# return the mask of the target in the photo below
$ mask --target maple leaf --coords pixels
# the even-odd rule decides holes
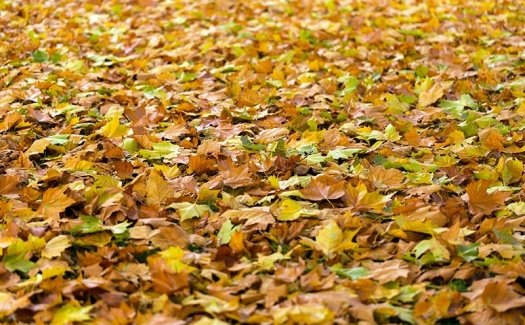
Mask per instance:
[[[489,186],[492,182],[484,180],[480,180],[478,181],[474,181],[468,184],[466,188],[466,194],[461,197],[468,202],[471,213],[476,214],[480,213],[483,214],[488,215],[504,206],[505,200],[509,197],[510,193],[506,192],[501,192],[497,191],[489,194],[487,191]]]
[[[67,188],[60,187],[55,188],[51,188],[46,190],[43,195],[42,201],[37,211],[37,213],[41,214],[45,219],[57,221],[60,217],[60,213],[65,211],[65,209],[75,203],[75,200],[69,197],[64,193]]]
[[[332,200],[338,199],[344,195],[344,182],[338,181],[334,178],[328,175],[321,175],[314,178],[309,184],[307,188],[301,190],[301,192],[305,198],[313,201]]]

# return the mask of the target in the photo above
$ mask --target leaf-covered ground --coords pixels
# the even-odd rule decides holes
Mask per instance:
[[[393,324],[523,324],[525,320],[525,192],[523,166],[525,155],[525,8],[523,1],[397,1],[279,0],[207,1],[1,0],[0,5],[0,254],[0,321],[7,323],[65,324],[86,322],[96,324]]]

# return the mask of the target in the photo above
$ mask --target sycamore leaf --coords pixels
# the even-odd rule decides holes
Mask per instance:
[[[237,167],[229,157],[228,159],[219,161],[218,167],[223,180],[224,184],[232,188],[237,188],[251,185],[255,183],[254,178],[250,172],[248,164],[243,164],[238,166]]]
[[[17,296],[8,292],[0,292],[0,317],[4,318],[13,314],[17,309],[24,308],[31,303],[29,299],[29,295],[25,295],[21,297],[17,298]]]
[[[65,211],[66,208],[72,205],[76,201],[64,194],[66,188],[49,188],[44,192],[41,204],[37,211],[37,213],[41,214],[45,219],[56,220],[60,219],[60,213]]]
[[[35,237],[30,235],[26,242],[18,238],[11,243],[7,248],[6,254],[3,258],[3,264],[6,269],[12,272],[14,271],[18,271],[26,273],[34,267],[35,263],[31,262],[29,258],[31,254],[42,249],[45,245],[45,241],[41,238]]]
[[[70,242],[68,237],[64,235],[60,235],[58,236],[53,238],[47,242],[45,247],[43,251],[42,252],[42,257],[50,259],[51,258],[56,257],[61,255],[61,253],[71,246],[71,242]]]
[[[487,193],[487,189],[491,182],[486,180],[481,180],[479,181],[474,181],[468,184],[466,188],[466,194],[462,198],[468,202],[470,211],[475,214],[479,213],[487,215],[503,207],[506,199],[509,197],[510,193],[508,192],[499,192]]]
[[[0,176],[0,195],[10,194],[10,193],[14,192],[19,184],[19,179],[20,179],[19,175],[4,175]]]
[[[474,108],[478,108],[476,103],[469,94],[463,94],[458,101],[444,100],[439,101],[439,107],[443,108],[443,110],[458,119],[463,119],[463,111],[465,107]]]
[[[206,213],[211,213],[212,211],[208,205],[199,204],[186,202],[182,202],[178,203],[173,203],[167,207],[176,209],[178,213],[181,217],[181,221],[183,221],[194,218],[199,218]]]
[[[495,128],[490,127],[482,130],[479,133],[479,138],[482,145],[489,149],[494,150],[503,150],[504,148],[503,141],[505,140],[503,136],[500,131]]]
[[[229,323],[224,322],[219,319],[216,318],[214,319],[206,317],[202,317],[197,321],[193,322],[192,325],[229,325]]]
[[[186,297],[182,302],[183,305],[198,305],[203,307],[205,311],[211,314],[230,312],[237,310],[239,307],[239,298],[237,297],[231,299],[225,300],[219,298],[214,296],[208,295],[203,294],[197,291],[195,297],[191,296]]]
[[[264,255],[260,254],[258,255],[257,266],[258,266],[260,271],[265,271],[274,270],[276,262],[277,262],[290,259],[290,255],[292,251],[286,254],[282,254],[280,250],[279,251],[269,255]]]
[[[307,303],[309,304],[295,305],[291,307],[280,307],[274,311],[274,319],[276,320],[275,324],[307,324],[311,325],[318,324],[332,324],[334,321],[334,311],[324,305],[315,303]]]
[[[382,166],[372,166],[369,170],[368,178],[376,188],[399,188],[402,184],[404,180],[404,174],[400,171],[396,169],[392,168],[387,169]]]

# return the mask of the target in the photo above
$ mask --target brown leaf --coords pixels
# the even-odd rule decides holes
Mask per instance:
[[[249,170],[248,164],[243,164],[237,167],[230,158],[228,158],[219,162],[219,170],[223,180],[224,184],[230,187],[235,188],[243,187],[255,184],[254,178],[252,174]]]
[[[404,180],[404,174],[400,171],[394,168],[387,169],[382,166],[372,166],[369,170],[368,178],[376,188],[399,188]]]
[[[345,193],[344,188],[344,181],[339,181],[333,177],[328,175],[321,175],[314,178],[309,184],[307,188],[301,190],[301,192],[305,198],[314,201],[330,200],[334,200],[342,197]]]
[[[510,309],[521,307],[525,307],[525,297],[515,292],[512,288],[507,281],[494,281],[487,284],[481,296],[483,302],[498,312],[504,312]]]
[[[153,285],[154,290],[159,293],[172,293],[181,290],[189,285],[188,277],[188,273],[184,271],[178,272],[172,271],[170,267],[160,258],[156,257],[149,257],[148,260],[148,264],[150,267],[151,273],[151,277]]]

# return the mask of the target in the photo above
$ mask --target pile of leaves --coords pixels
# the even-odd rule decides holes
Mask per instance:
[[[525,8],[522,1],[276,0],[197,0],[52,0],[46,1],[0,0],[0,320],[5,323],[70,324],[90,321],[95,324],[349,324],[523,324],[525,320],[525,194],[523,162],[525,158]]]

